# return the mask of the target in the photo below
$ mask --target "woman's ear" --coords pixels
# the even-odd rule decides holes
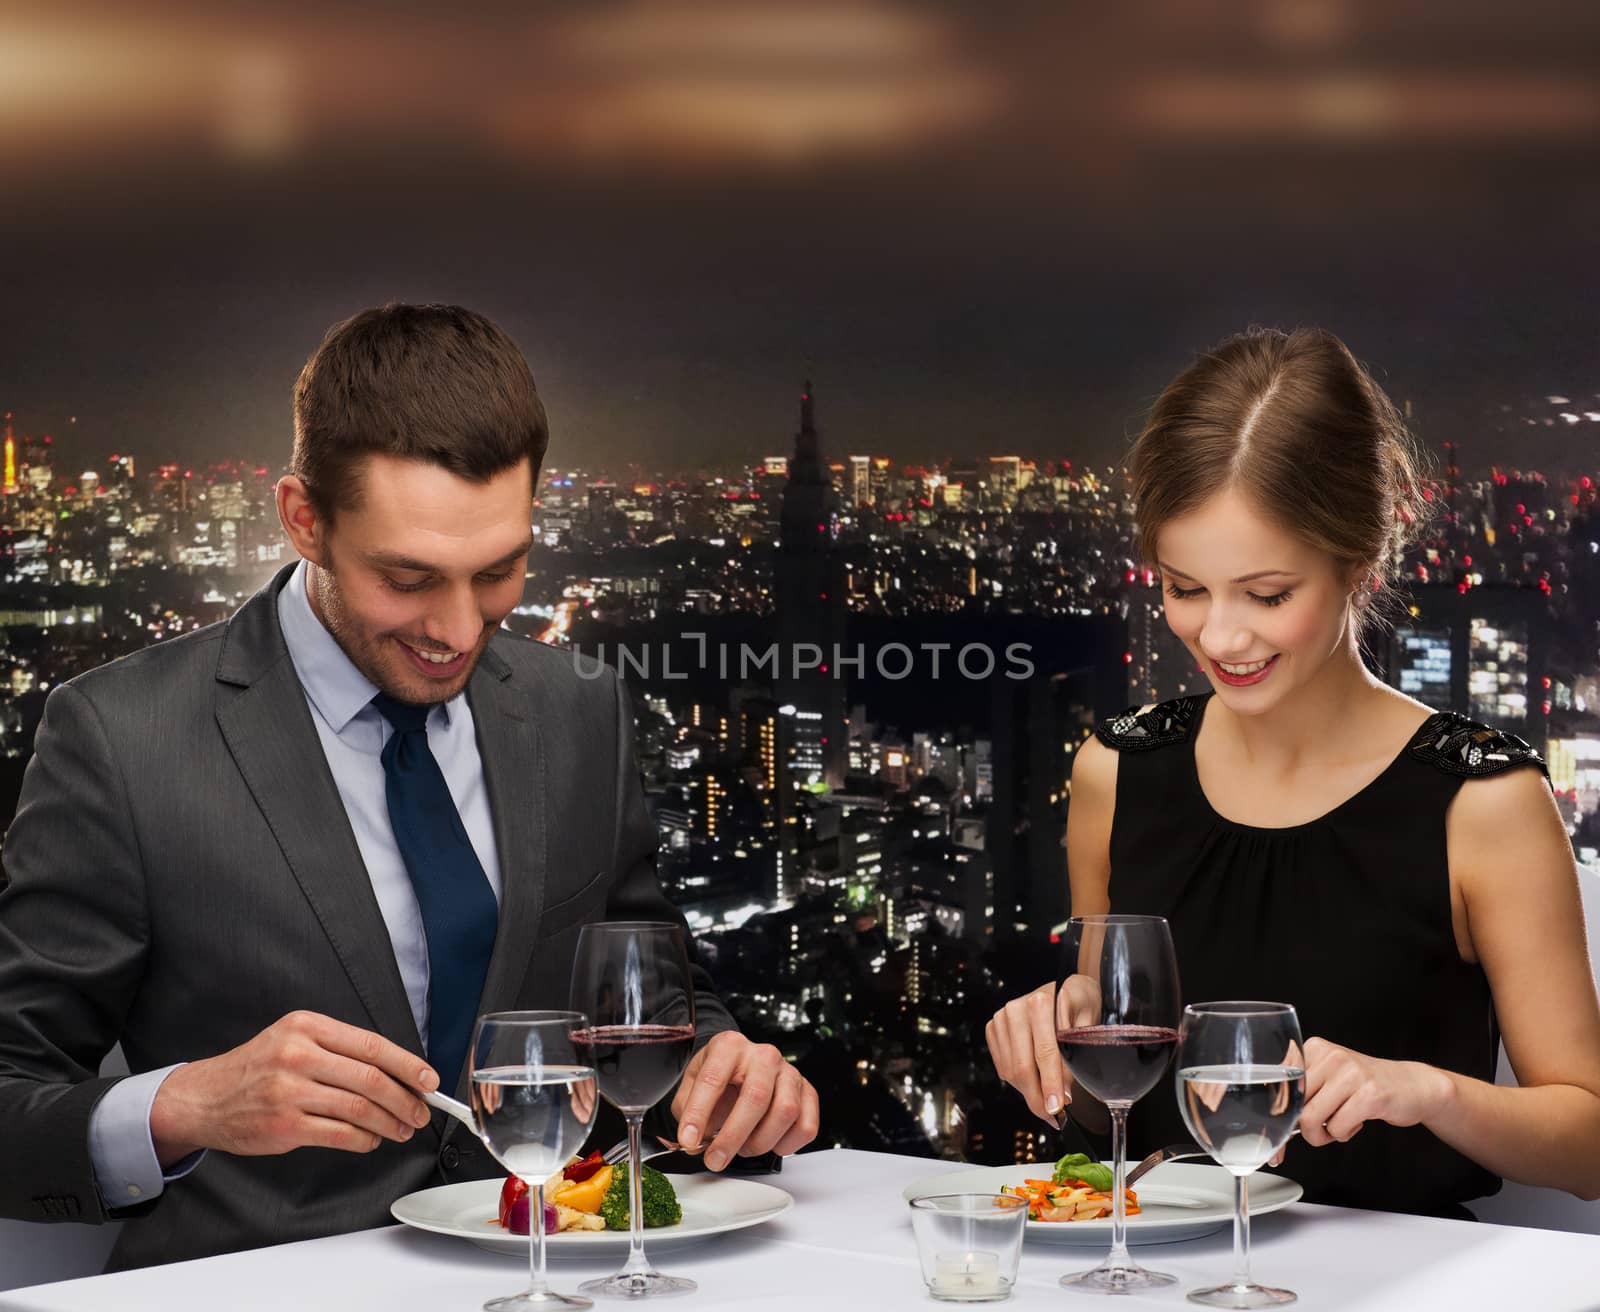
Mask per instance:
[[[1378,572],[1375,566],[1370,563],[1358,562],[1348,567],[1346,582],[1354,605],[1362,609],[1370,604],[1377,590]]]

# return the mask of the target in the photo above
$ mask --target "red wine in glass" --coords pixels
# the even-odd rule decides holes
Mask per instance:
[[[1058,1045],[1075,1086],[1106,1105],[1111,1120],[1113,1169],[1111,1247],[1106,1259],[1096,1268],[1062,1277],[1062,1285],[1079,1292],[1122,1294],[1155,1289],[1177,1282],[1173,1275],[1141,1268],[1127,1249],[1125,1191],[1128,1110],[1158,1084],[1177,1048],[1181,1003],[1176,959],[1167,921],[1155,916],[1112,914],[1071,917],[1063,937],[1067,975],[1057,999],[1070,1001],[1071,1023],[1060,1023]]]
[[[595,1071],[601,1093],[619,1109],[649,1108],[674,1089],[691,1055],[696,1033],[693,1025],[642,1025],[593,1025],[571,1036]]]
[[[632,1299],[678,1295],[695,1291],[694,1281],[657,1272],[645,1257],[642,1206],[642,1121],[647,1111],[668,1097],[681,1078],[692,1055],[696,1036],[694,995],[683,926],[669,922],[612,922],[586,924],[580,931],[573,965],[572,998],[581,999],[588,1022],[573,1035],[576,1048],[595,1071],[599,1092],[625,1116],[629,1138],[630,1245],[628,1259],[616,1275],[582,1283],[581,1293]]]
[[[1058,1042],[1074,1081],[1102,1102],[1134,1102],[1144,1097],[1162,1077],[1177,1046],[1178,1030],[1172,1027],[1127,1024],[1090,1026],[1058,1031]]]

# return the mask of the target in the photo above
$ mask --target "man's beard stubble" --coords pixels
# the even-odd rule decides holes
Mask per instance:
[[[385,636],[372,640],[364,639],[344,603],[334,569],[308,562],[308,579],[313,610],[344,653],[360,673],[383,692],[401,702],[414,705],[438,705],[450,700],[465,688],[475,670],[487,641],[487,635],[481,636],[463,671],[441,694],[425,700],[418,700],[413,689],[396,687],[379,654],[389,641]]]

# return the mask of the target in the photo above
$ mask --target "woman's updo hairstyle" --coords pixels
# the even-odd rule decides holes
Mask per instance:
[[[1223,489],[1236,485],[1264,512],[1307,543],[1329,553],[1352,577],[1364,610],[1384,586],[1394,557],[1421,531],[1426,506],[1415,449],[1394,404],[1338,338],[1322,329],[1301,328],[1291,332],[1255,328],[1227,339],[1195,361],[1162,392],[1132,451],[1129,466],[1141,551],[1154,565],[1158,532],[1167,521],[1196,509]]]

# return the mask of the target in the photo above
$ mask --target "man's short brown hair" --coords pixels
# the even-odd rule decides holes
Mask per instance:
[[[337,510],[359,505],[361,468],[367,455],[377,453],[432,462],[463,478],[481,483],[527,459],[535,487],[548,439],[546,415],[527,362],[512,340],[486,317],[457,306],[394,303],[364,311],[330,329],[299,375],[294,392],[294,440],[291,471],[303,481],[316,513],[331,522]]]

